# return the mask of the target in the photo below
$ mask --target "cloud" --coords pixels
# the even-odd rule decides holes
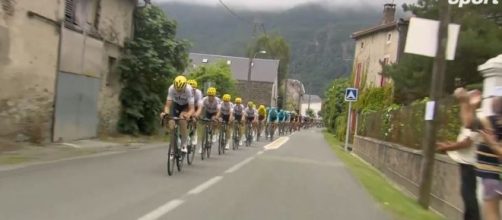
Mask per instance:
[[[224,3],[230,7],[238,9],[268,10],[282,10],[292,8],[298,5],[302,4],[311,3],[315,3],[322,4],[329,8],[344,7],[354,8],[361,7],[373,6],[377,7],[390,2],[394,0],[223,0]],[[220,0],[152,0],[156,3],[167,2],[177,2],[194,4],[213,5],[218,5]],[[404,3],[412,3],[417,1],[415,0],[395,0],[394,2],[399,6]]]

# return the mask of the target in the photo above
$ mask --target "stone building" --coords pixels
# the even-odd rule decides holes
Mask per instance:
[[[398,21],[395,18],[396,8],[396,4],[385,4],[382,19],[378,25],[353,33],[352,37],[355,41],[355,51],[353,67],[354,67],[354,87],[358,88],[362,87],[363,82],[366,86],[381,87],[391,80],[381,74],[383,65],[385,65],[398,62],[403,53],[407,33],[408,21],[402,19]]]
[[[305,93],[305,88],[302,82],[298,80],[292,79],[288,79],[287,78],[285,88],[286,86],[286,105],[283,107],[287,110],[292,111],[301,112],[302,102],[301,100]]]
[[[313,110],[316,117],[318,112],[321,111],[322,107],[322,99],[317,95],[312,95],[306,94],[302,97],[302,101],[301,114],[303,115],[307,115],[307,111],[309,108]]]
[[[96,137],[99,131],[114,132],[118,115],[119,106],[118,96],[120,88],[115,68],[126,39],[131,38],[133,33],[133,13],[138,4],[138,0],[67,0],[63,1],[45,0],[2,0],[0,11],[0,92],[0,137],[9,138],[24,136],[38,142],[57,141],[65,141],[86,138]]]
[[[190,61],[189,68],[195,68],[199,66],[222,61],[226,62],[230,67],[234,78],[237,82],[236,86],[237,90],[244,101],[251,100],[258,104],[260,104],[276,106],[278,69],[279,65],[279,60],[263,59],[254,59],[252,64],[251,81],[248,81],[248,76],[250,58],[240,57],[226,56],[206,54],[196,53],[190,53],[189,56]],[[248,82],[250,87],[248,91],[247,87]]]

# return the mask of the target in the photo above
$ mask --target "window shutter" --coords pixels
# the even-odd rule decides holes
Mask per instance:
[[[65,0],[65,21],[70,23],[72,24],[76,24],[75,15],[75,7],[74,0]]]

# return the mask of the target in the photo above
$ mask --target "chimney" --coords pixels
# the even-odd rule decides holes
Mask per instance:
[[[396,8],[396,4],[390,3],[388,3],[384,5],[383,17],[381,23],[382,24],[387,24],[393,22],[394,22],[395,18]]]

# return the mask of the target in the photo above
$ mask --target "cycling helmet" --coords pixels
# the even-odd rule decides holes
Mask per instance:
[[[190,79],[192,80],[188,80],[188,83],[192,88],[197,89],[197,87],[198,85],[196,80]]]
[[[208,87],[207,94],[209,96],[216,96],[216,92],[217,94],[216,89],[217,88],[211,87],[209,89]]]
[[[236,105],[237,104],[241,104],[242,103],[242,99],[239,97],[238,96],[235,100]]]
[[[222,98],[224,102],[229,102],[231,100],[231,96],[228,94],[224,94]]]
[[[186,77],[182,75],[178,76],[177,76],[174,81],[174,87],[177,91],[181,91],[186,88],[187,81]]]

